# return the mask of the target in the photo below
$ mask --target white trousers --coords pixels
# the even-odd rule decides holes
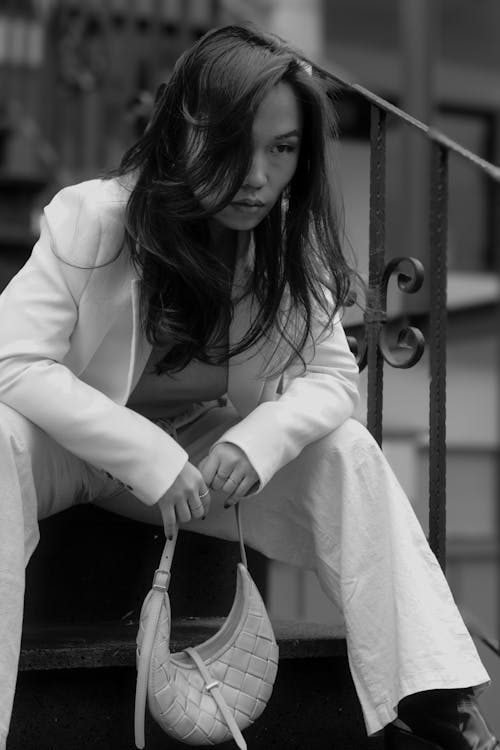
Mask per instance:
[[[396,718],[397,703],[407,694],[437,688],[483,687],[490,681],[453,600],[446,581],[404,493],[375,441],[360,423],[349,419],[343,426],[305,448],[297,458],[281,470],[259,494],[242,502],[245,542],[270,558],[315,571],[327,596],[341,609],[345,620],[349,663],[369,735]],[[142,521],[161,524],[158,508],[145,506],[116,482],[71,454],[18,413],[0,403],[0,750],[5,747],[16,681],[22,623],[25,566],[39,540],[38,520],[80,502],[95,502],[102,507]],[[210,409],[194,423],[178,431],[177,438],[195,464],[204,457],[215,440],[238,419],[231,406]],[[186,525],[192,531],[232,540],[236,538],[234,513],[223,508],[223,494],[212,492],[212,506],[207,518]]]

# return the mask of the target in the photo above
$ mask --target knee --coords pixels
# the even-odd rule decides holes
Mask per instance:
[[[378,450],[378,445],[366,427],[360,422],[352,418],[350,418],[337,428],[323,438],[330,451],[341,452],[366,449],[373,450]]]
[[[337,466],[339,464],[353,465],[362,462],[379,460],[381,455],[380,448],[365,426],[355,419],[348,419],[342,425],[306,447],[304,453],[308,460],[323,462],[326,460],[329,464]]]

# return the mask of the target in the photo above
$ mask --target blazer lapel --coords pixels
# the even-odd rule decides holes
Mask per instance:
[[[131,285],[132,317],[132,333],[130,349],[129,365],[126,386],[126,393],[128,397],[136,385],[146,365],[152,350],[152,346],[147,340],[142,331],[140,316],[140,280],[137,278],[132,280]]]

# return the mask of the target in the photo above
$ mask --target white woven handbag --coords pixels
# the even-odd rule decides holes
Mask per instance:
[[[241,750],[246,750],[246,743],[241,733],[262,713],[271,695],[278,667],[278,648],[270,620],[259,592],[248,571],[242,533],[240,511],[237,504],[236,511],[242,562],[238,564],[236,593],[230,613],[218,632],[202,644],[178,653],[171,653],[169,648],[171,619],[168,591],[170,573],[177,533],[172,541],[167,540],[152,587],[143,604],[137,638],[137,680],[135,710],[135,743],[138,748],[145,747],[144,726],[146,698],[152,716],[168,735],[189,745],[212,745],[233,739]]]

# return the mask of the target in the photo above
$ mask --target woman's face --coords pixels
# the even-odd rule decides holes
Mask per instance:
[[[300,106],[292,87],[286,83],[279,83],[265,96],[257,110],[252,129],[252,160],[250,169],[240,188],[230,203],[214,216],[214,220],[222,226],[235,230],[250,230],[256,227],[271,210],[294,175],[298,160],[302,130],[302,116]]]

